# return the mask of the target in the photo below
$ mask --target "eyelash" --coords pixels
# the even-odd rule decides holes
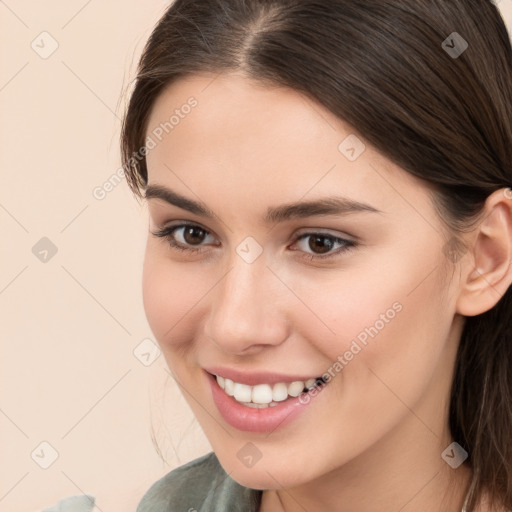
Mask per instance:
[[[313,236],[318,236],[332,240],[333,242],[342,244],[343,246],[337,250],[324,255],[312,253],[303,253],[301,257],[310,260],[326,260],[340,255],[356,247],[357,243],[353,241],[334,236],[326,233],[316,232],[309,232],[301,234],[295,238],[293,244],[305,238]],[[185,251],[192,254],[202,252],[201,247],[184,247],[181,243],[177,243],[173,236],[174,232],[180,228],[193,227],[199,228],[208,235],[211,233],[199,225],[190,223],[184,223],[178,225],[168,226],[151,233],[155,236],[165,238],[171,247],[180,251]]]

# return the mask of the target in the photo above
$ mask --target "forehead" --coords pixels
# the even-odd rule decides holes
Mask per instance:
[[[265,86],[237,74],[222,75],[195,75],[178,81],[168,86],[157,99],[151,113],[148,125],[148,132],[169,120],[175,111],[179,118],[174,117],[169,135],[177,140],[183,133],[188,142],[208,149],[210,154],[216,153],[226,158],[231,154],[241,155],[248,151],[254,154],[258,144],[271,143],[275,156],[286,155],[318,149],[321,142],[326,149],[330,147],[331,158],[337,147],[325,135],[328,128],[331,132],[343,127],[343,123],[331,113],[317,105],[301,93],[290,88]],[[185,107],[192,97],[196,104],[193,108]],[[266,148],[261,146],[259,153],[264,153]],[[315,152],[316,160],[321,155]]]
[[[193,193],[214,202],[229,197],[243,210],[253,205],[276,204],[301,198],[311,199],[333,193],[344,195],[352,199],[371,203],[380,210],[407,214],[414,204],[429,208],[428,188],[419,180],[392,163],[374,149],[349,125],[318,103],[290,88],[265,86],[239,75],[206,75],[189,76],[170,85],[158,97],[151,112],[146,135],[152,137],[157,145],[147,153],[149,183],[166,184],[183,193]],[[161,140],[154,136],[155,130],[160,134]]]

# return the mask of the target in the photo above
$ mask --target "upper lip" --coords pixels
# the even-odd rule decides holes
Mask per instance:
[[[247,371],[225,367],[216,366],[214,367],[204,367],[203,369],[208,373],[230,379],[235,382],[252,386],[260,384],[272,384],[281,382],[288,383],[296,381],[307,381],[308,379],[320,377],[318,374],[314,375],[282,374],[262,371],[254,372]]]

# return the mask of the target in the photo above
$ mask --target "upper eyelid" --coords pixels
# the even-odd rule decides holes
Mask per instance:
[[[187,221],[176,221],[176,223],[169,224],[165,224],[160,227],[155,227],[156,232],[172,231],[180,228],[187,227],[197,227],[201,229],[207,233],[207,234],[216,236],[211,230],[201,225],[200,223]]]
[[[295,236],[299,236],[307,234],[318,234],[327,235],[338,238],[342,238],[347,237],[355,240],[358,238],[348,233],[331,233],[331,231],[337,231],[333,228],[329,228],[305,227],[300,229],[300,232]],[[160,231],[173,229],[187,226],[198,227],[205,231],[209,234],[215,234],[211,229],[207,228],[200,223],[195,221],[175,221],[171,224],[165,224],[161,227],[156,229]]]
[[[357,243],[358,241],[357,237],[344,233],[338,234],[330,232],[330,229],[326,228],[315,228],[310,227],[301,229],[305,230],[297,233],[293,236],[293,243],[295,243],[303,237],[315,235],[319,235],[333,238],[337,240],[343,240],[352,243]],[[169,235],[175,232],[174,231],[188,226],[197,227],[205,231],[208,235],[212,235],[216,238],[218,238],[212,231],[196,222],[184,221],[176,221],[176,222],[162,227],[156,230],[157,233],[160,232],[170,231]],[[200,244],[196,247],[199,247],[203,244]]]

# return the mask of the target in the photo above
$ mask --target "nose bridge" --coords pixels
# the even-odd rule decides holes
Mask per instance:
[[[273,287],[271,283],[272,273],[267,269],[265,258],[261,255],[250,263],[236,252],[229,261],[229,268],[227,272],[218,284],[212,297],[211,307],[207,324],[207,333],[214,341],[218,345],[231,352],[240,352],[253,345],[270,344],[282,342],[283,332],[279,325],[284,319],[279,320],[279,314],[275,309],[272,293]]]

